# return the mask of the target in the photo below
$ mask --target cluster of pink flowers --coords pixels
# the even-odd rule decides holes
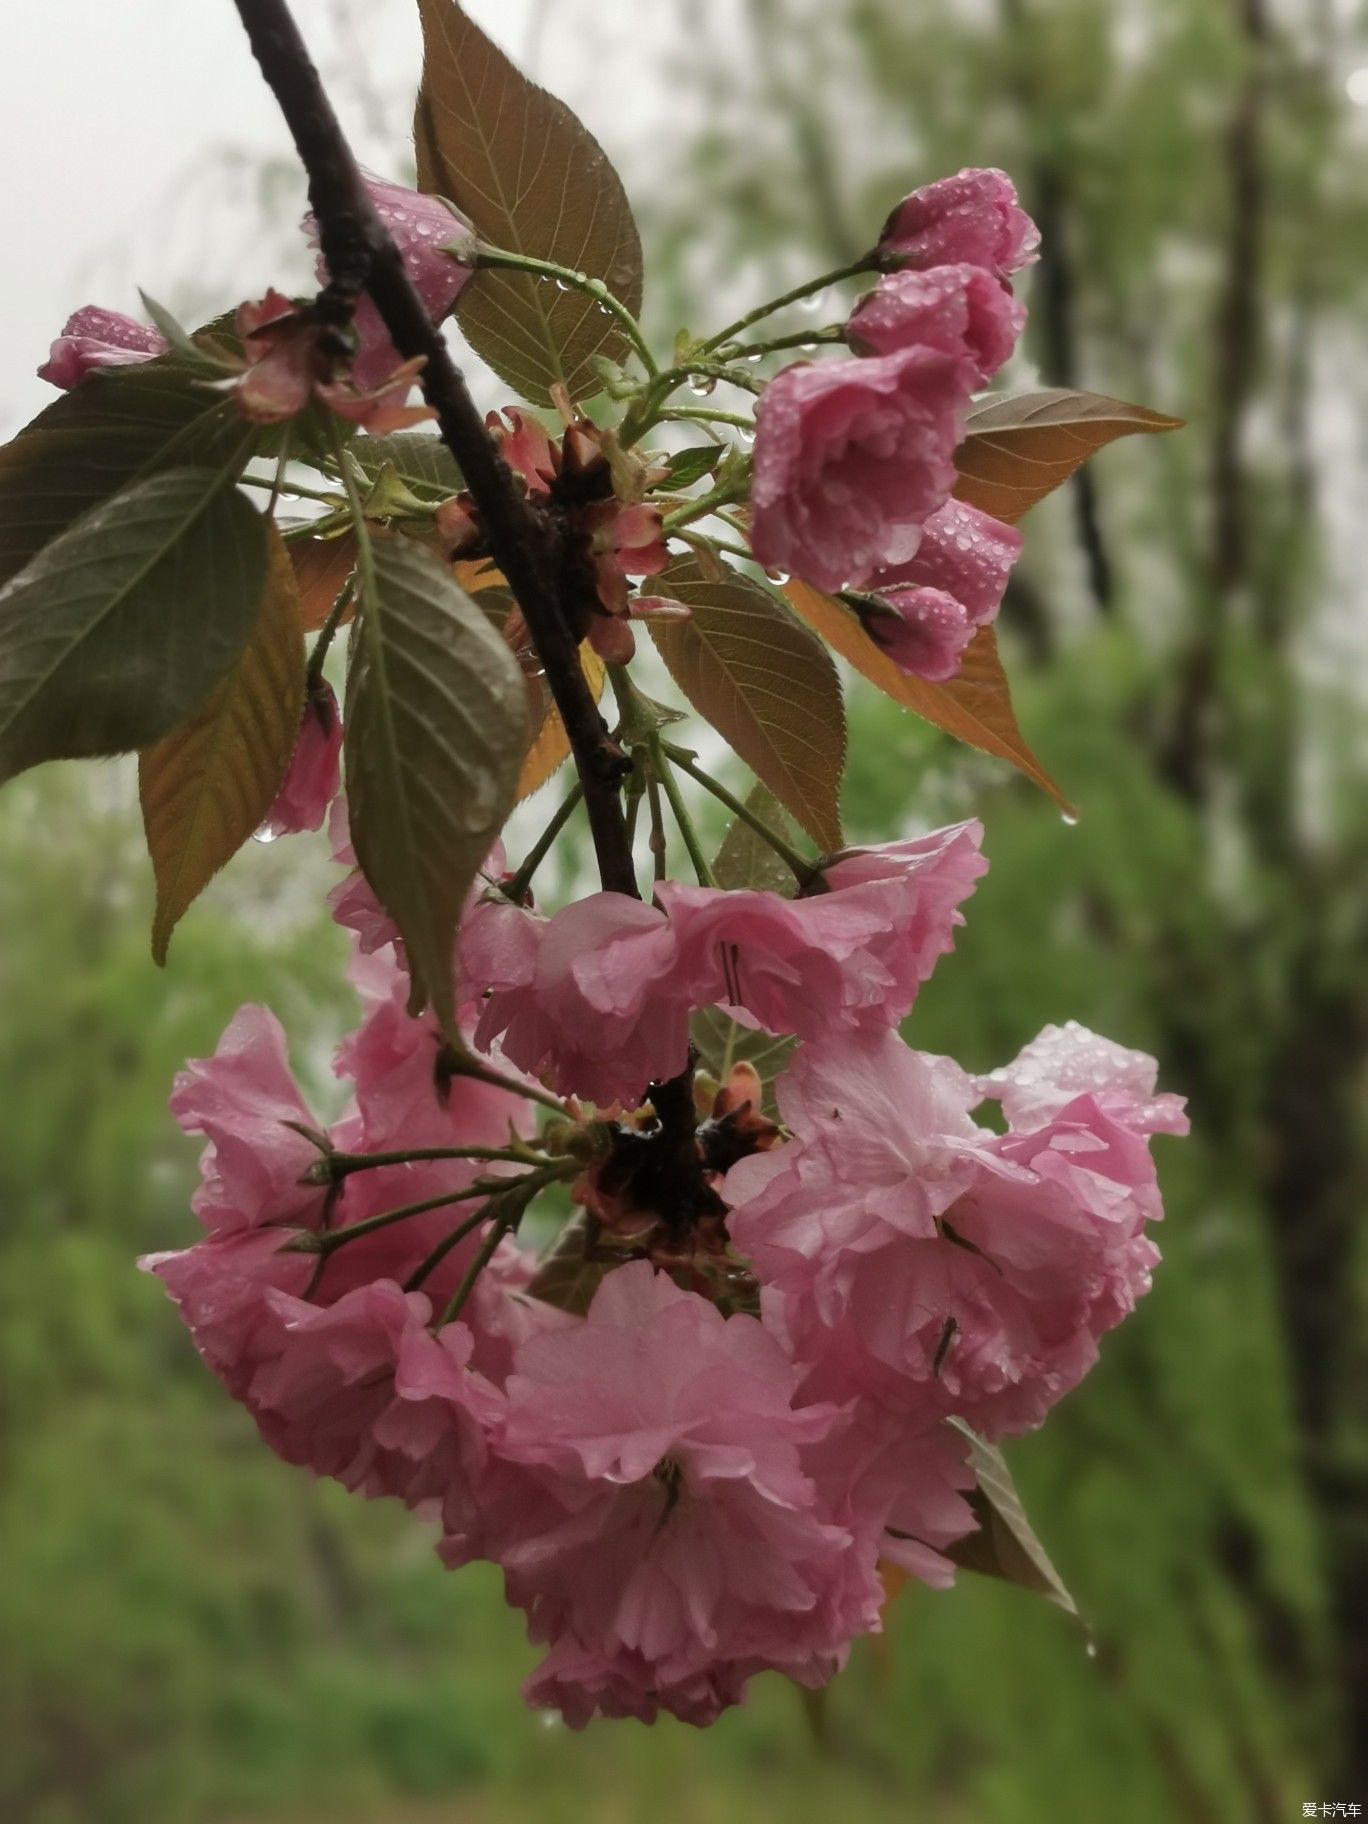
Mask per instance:
[[[845,330],[855,361],[794,364],[767,386],[757,411],[751,542],[760,562],[829,591],[859,591],[873,600],[859,604],[864,626],[900,668],[934,682],[954,677],[975,631],[995,617],[1021,544],[1013,529],[949,498],[955,483],[954,451],[964,436],[969,400],[1008,360],[1025,323],[1025,309],[1011,294],[1010,276],[1035,258],[1039,236],[1004,172],[971,169],[912,193],[889,218],[879,244],[888,272],[857,306]]]
[[[432,1090],[440,1036],[430,1018],[410,1018],[396,936],[356,872],[334,894],[334,913],[359,936],[353,971],[365,1015],[335,1059],[352,1099],[325,1135],[293,1081],[277,1021],[260,1007],[241,1010],[213,1058],[186,1068],[171,1102],[180,1124],[206,1141],[196,1208],[206,1234],[187,1251],[151,1258],[208,1363],[282,1457],[368,1496],[393,1496],[437,1524],[445,1563],[493,1560],[546,1655],[525,1694],[579,1726],[595,1714],[710,1722],[764,1668],[815,1687],[840,1668],[852,1639],[881,1627],[884,1564],[941,1587],[954,1575],[947,1551],[974,1527],[966,1443],[950,1416],[995,1437],[1033,1427],[1095,1360],[1098,1340],[1145,1290],[1156,1253],[1145,1229],[1161,1213],[1147,1139],[1184,1130],[1180,1103],[1156,1092],[1153,1062],[1073,1027],[1046,1030],[1012,1065],[982,1080],[904,1045],[894,1029],[951,938],[984,863],[974,823],[836,857],[803,899],[660,884],[655,905],[599,892],[546,918],[490,889],[466,911],[456,973],[471,1040],[505,1070],[523,1068],[568,1096],[584,1127],[639,1146],[651,1123],[633,1110],[688,1063],[688,1013],[712,1001],[745,1022],[803,1039],[777,1087],[783,1129],[752,1111],[753,1073],[738,1073],[728,1157],[703,1157],[713,1238],[755,1299],[725,1317],[696,1262],[619,1252],[583,1317],[536,1296],[532,1252],[503,1237],[452,1317],[448,1306],[494,1228],[466,1213],[513,1165],[436,1155],[533,1139],[526,1101],[508,1089],[460,1078],[444,1102]],[[603,1216],[601,1161],[572,1193]],[[409,1157],[336,1175],[325,1148],[346,1159]],[[1005,1134],[972,1119],[983,1099],[1001,1104]]]

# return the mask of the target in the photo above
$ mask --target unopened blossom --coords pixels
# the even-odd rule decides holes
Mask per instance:
[[[833,1671],[858,1621],[833,1597],[842,1587],[850,1534],[821,1517],[816,1486],[802,1468],[802,1448],[823,1436],[838,1417],[830,1405],[793,1406],[794,1371],[781,1348],[753,1317],[730,1317],[638,1261],[608,1274],[582,1323],[524,1344],[507,1385],[508,1417],[495,1446],[502,1462],[523,1472],[525,1483],[511,1495],[492,1549],[504,1571],[510,1600],[527,1610],[532,1639],[554,1643],[541,1679],[578,1721],[593,1707],[636,1710],[654,1701],[691,1720],[708,1720],[717,1706],[700,1695],[700,1679],[734,1696],[739,1674],[774,1665],[810,1682]],[[569,1691],[577,1661],[582,1682],[578,1699]]]
[[[1162,1211],[1147,1141],[1155,1120],[1154,1098],[1127,1087],[1141,1068],[1119,1049],[1106,1083],[1058,1104],[1046,1120],[1000,1134],[973,1121],[981,1087],[952,1061],[908,1050],[893,1034],[851,1036],[801,1048],[779,1084],[780,1111],[795,1138],[784,1148],[741,1161],[725,1180],[731,1238],[762,1281],[782,1295],[784,1327],[797,1359],[812,1365],[823,1392],[844,1384],[906,1408],[921,1422],[952,1411],[992,1437],[1028,1429],[1093,1366],[1099,1336],[1119,1322],[1146,1289],[1157,1252],[1143,1231]],[[1166,1132],[1182,1131],[1181,1111],[1165,1103],[1158,1113]]]
[[[272,836],[320,830],[340,789],[340,762],[342,743],[342,723],[334,693],[326,681],[319,680],[311,687],[303,712],[295,745],[284,779],[263,825]]]
[[[915,345],[884,357],[790,366],[769,382],[757,405],[751,509],[751,543],[757,560],[771,570],[787,571],[820,588],[833,590],[861,584],[880,567],[905,562],[915,553],[925,521],[946,501],[955,481],[953,451],[961,439],[978,368],[969,356]]]
[[[473,274],[474,233],[470,222],[446,201],[365,174],[364,182],[371,201],[403,258],[404,265],[433,323],[440,324],[454,309],[460,292]],[[357,301],[353,322],[359,343],[351,368],[354,385],[363,392],[382,386],[402,362],[368,293]],[[319,283],[326,283],[329,271],[320,252],[317,268]],[[317,224],[311,216],[303,224],[311,240],[317,240]]]
[[[564,908],[549,919],[521,907],[488,899],[467,917],[460,939],[460,975],[466,990],[485,995],[475,1035],[482,1050],[498,1039],[504,1056],[532,1076],[547,1076],[559,1093],[584,1097],[602,1106],[639,1104],[649,1082],[677,1076],[687,1061],[690,1003],[686,985],[677,978],[678,949],[671,923],[661,911],[623,894],[601,891]]]
[[[943,682],[958,674],[965,653],[977,630],[995,619],[1023,541],[1018,531],[967,503],[951,500],[927,522],[917,553],[908,563],[879,571],[869,581],[869,595],[875,599],[859,607],[863,628],[902,670],[933,682]]]
[[[159,331],[125,314],[96,306],[85,306],[69,317],[60,336],[53,341],[47,361],[37,370],[38,376],[63,390],[70,390],[93,372],[103,368],[138,364],[167,352],[168,344]]]
[[[1020,206],[1014,184],[1005,172],[994,168],[970,168],[915,190],[894,209],[880,234],[879,250],[907,266],[925,269],[961,262],[982,267],[1006,284],[1012,274],[1037,259],[1041,234],[1029,215]]]
[[[655,891],[679,946],[678,978],[688,983],[695,1002],[723,1005],[743,1020],[775,1033],[817,1038],[831,1032],[884,1029],[905,1017],[939,957],[953,947],[953,932],[964,919],[958,909],[988,865],[980,853],[982,827],[969,821],[902,842],[846,852],[823,869],[824,890],[791,901],[769,891],[714,889],[661,881]]]
[[[913,346],[932,347],[948,354],[965,354],[974,362],[977,385],[983,386],[1010,358],[1026,321],[1026,310],[984,266],[961,263],[887,274],[858,304],[847,324],[846,339],[857,353],[868,356],[888,355]]]

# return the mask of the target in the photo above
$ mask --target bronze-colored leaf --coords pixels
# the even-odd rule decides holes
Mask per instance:
[[[839,678],[825,648],[768,589],[731,571],[719,581],[708,576],[694,558],[675,560],[657,580],[658,590],[690,606],[689,621],[651,621],[651,632],[667,668],[694,708],[729,742],[735,752],[823,851],[842,847],[839,800],[846,748],[845,717]]]
[[[481,238],[501,249],[545,259],[598,279],[634,314],[641,308],[642,264],[638,233],[620,179],[595,139],[565,104],[524,77],[454,0],[418,0],[424,39],[424,65],[415,121],[419,188],[448,198],[470,218]],[[595,357],[624,361],[629,348],[615,318],[586,294],[522,273],[487,269],[474,275],[462,292],[457,318],[472,347],[524,398],[544,405],[558,382],[577,400],[602,390]]]
[[[565,1226],[542,1258],[527,1288],[528,1295],[580,1317],[585,1314],[608,1268],[608,1263],[587,1258],[588,1237],[584,1212],[579,1210]]]
[[[967,650],[959,676],[944,684],[932,684],[904,673],[866,635],[855,616],[838,601],[794,579],[785,585],[784,594],[803,619],[861,674],[893,700],[964,743],[1012,764],[1071,816],[1072,808],[1054,780],[1045,772],[1027,744],[1016,721],[1007,680],[1000,661],[993,627],[980,628]]]
[[[318,631],[326,621],[343,587],[353,575],[357,560],[357,546],[354,534],[348,531],[334,538],[307,537],[290,540],[286,547],[293,570],[298,596],[300,623],[305,634]],[[354,603],[345,614],[343,624],[349,622],[354,612]]]
[[[544,685],[537,683],[536,688],[541,710],[540,726],[534,721],[535,731],[523,761],[517,792],[519,802],[529,796],[549,780],[570,755],[570,744],[561,717]],[[606,667],[587,642],[580,647],[581,666],[596,703],[601,699],[606,679]]]
[[[151,945],[156,962],[164,964],[172,930],[202,890],[262,823],[280,787],[297,738],[304,697],[304,660],[298,596],[287,547],[269,521],[266,578],[254,628],[239,660],[192,717],[140,754],[139,781],[144,827],[158,887]]]
[[[970,415],[966,436],[956,453],[957,497],[1008,523],[1015,523],[1037,502],[1065,482],[1090,457],[1115,439],[1138,433],[1159,433],[1181,428],[1183,421],[1133,404],[1090,393],[1053,389],[987,401]]]
[[[946,1555],[963,1568],[1001,1579],[1046,1598],[1072,1616],[1078,1617],[1078,1608],[1031,1525],[1002,1452],[958,1420],[947,1421],[969,1441],[969,1462],[977,1478],[977,1487],[967,1498],[979,1522],[979,1529],[948,1548]]]

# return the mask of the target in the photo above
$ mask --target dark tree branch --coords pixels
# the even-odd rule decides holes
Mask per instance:
[[[398,249],[376,213],[340,125],[285,0],[236,0],[237,9],[265,78],[279,103],[308,176],[310,197],[331,282],[320,303],[324,313],[344,322],[362,289],[368,290],[396,347],[405,358],[423,357],[422,391],[480,513],[491,553],[517,600],[567,732],[580,777],[603,887],[636,897],[638,892],[618,787],[631,764],[608,732],[580,668],[577,640],[562,595],[562,541],[556,529],[527,502],[498,453],[466,385],[408,276]]]

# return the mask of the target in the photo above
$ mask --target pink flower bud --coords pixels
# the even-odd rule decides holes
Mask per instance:
[[[917,344],[937,348],[949,354],[965,354],[975,362],[977,384],[985,383],[1009,359],[1026,320],[1026,310],[984,267],[963,264],[890,274],[862,299],[847,324],[847,341],[861,355],[887,355]]]
[[[321,681],[305,706],[292,758],[264,827],[276,836],[320,829],[339,790],[339,764],[342,742],[342,726],[334,693],[327,683]]]
[[[62,390],[71,390],[93,371],[106,367],[138,364],[167,352],[167,342],[157,330],[127,315],[97,306],[87,306],[70,316],[61,334],[52,344],[48,359],[37,371],[39,376]]]
[[[1005,172],[992,168],[970,168],[914,191],[895,208],[881,232],[879,250],[908,266],[922,269],[962,262],[986,268],[1002,282],[1038,257],[1039,229],[1019,205],[1015,185]]]

